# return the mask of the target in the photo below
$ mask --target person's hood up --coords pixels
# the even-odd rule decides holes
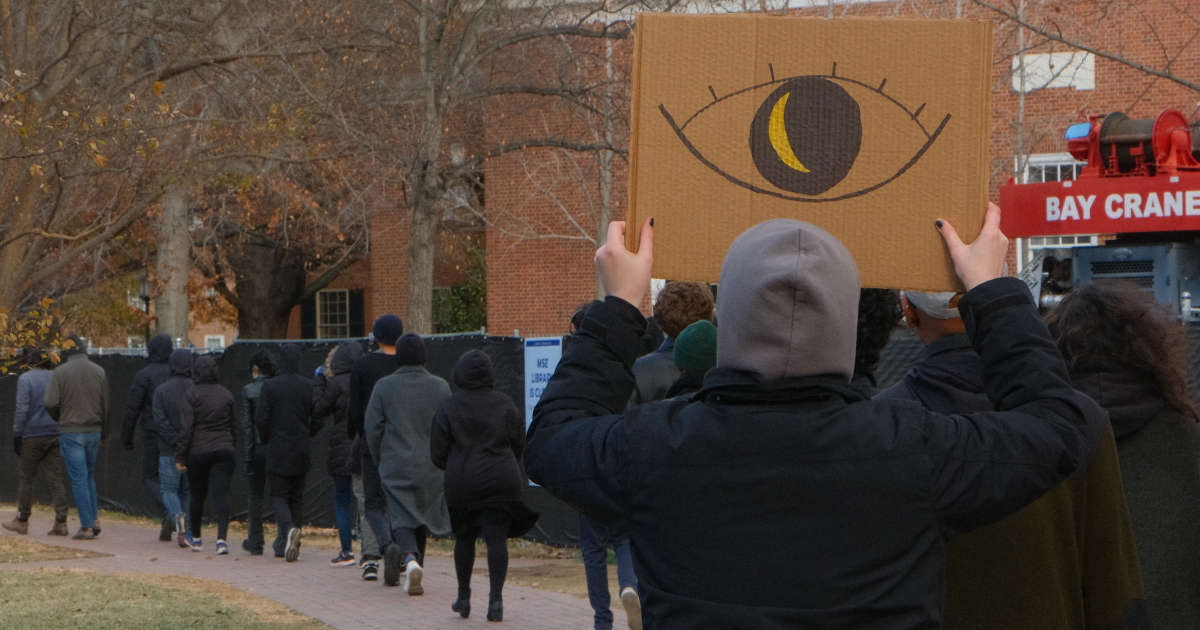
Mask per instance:
[[[197,384],[206,383],[215,383],[219,382],[219,373],[217,364],[214,358],[208,355],[203,355],[195,359],[192,367],[193,379]]]
[[[460,357],[453,368],[453,378],[455,385],[461,389],[479,389],[492,388],[494,384],[494,374],[492,361],[488,355],[480,350],[470,350]]]
[[[302,355],[301,350],[297,344],[288,343],[282,346],[279,353],[277,363],[277,374],[296,374],[300,373],[301,367],[301,359]]]
[[[178,377],[191,378],[193,366],[193,355],[191,350],[187,349],[174,349],[169,357],[170,377]]]
[[[756,373],[766,380],[815,375],[837,375],[849,380],[853,373],[857,334],[857,314],[860,289],[857,266],[847,249],[834,237],[818,227],[797,220],[777,219],[755,225],[738,236],[730,247],[723,262],[717,301],[717,319],[720,323],[717,350],[717,367]]]
[[[1146,376],[1128,370],[1119,371],[1094,372],[1071,375],[1075,388],[1091,397],[1109,414],[1115,437],[1119,439],[1135,433],[1165,408],[1165,403],[1151,379]]]
[[[150,362],[167,362],[172,354],[173,344],[170,336],[166,334],[157,334],[148,342],[147,347],[148,358]]]
[[[334,376],[349,373],[351,370],[353,363],[363,356],[364,352],[360,343],[356,341],[342,341],[339,345],[330,362],[330,366]]]

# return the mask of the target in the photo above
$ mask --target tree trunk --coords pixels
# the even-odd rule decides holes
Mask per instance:
[[[173,186],[164,196],[162,204],[163,210],[157,246],[156,274],[161,284],[160,294],[155,298],[156,331],[170,336],[174,339],[187,339],[189,331],[189,313],[187,283],[190,270],[190,248],[191,244],[190,221],[187,192],[182,186]]]
[[[422,334],[429,334],[433,332],[432,315],[432,283],[438,219],[432,203],[421,196],[415,196],[409,244],[407,252],[409,268],[408,301],[406,324],[406,330]]]
[[[288,324],[293,307],[302,302],[307,275],[301,255],[270,243],[249,241],[242,244],[240,253],[228,257],[237,281],[238,333],[239,339],[254,340],[266,339],[271,340],[288,338]]]

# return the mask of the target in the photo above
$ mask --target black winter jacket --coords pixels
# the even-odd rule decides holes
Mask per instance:
[[[351,440],[348,430],[348,407],[350,395],[350,372],[354,362],[363,356],[362,346],[357,341],[342,341],[329,364],[333,374],[328,377],[324,372],[317,377],[314,386],[314,417],[321,418],[332,415],[335,420],[329,435],[329,448],[327,466],[329,474],[335,476],[349,476],[351,472],[350,468]]]
[[[267,471],[278,475],[291,476],[307,473],[311,466],[310,448],[311,438],[322,428],[322,421],[313,417],[313,382],[300,374],[301,350],[294,344],[284,344],[279,353],[277,375],[264,383],[256,411],[256,422],[261,441],[267,448]]]
[[[694,401],[680,399],[651,403],[621,414],[635,383],[630,372],[645,321],[635,307],[613,296],[593,305],[535,409],[524,460],[532,480],[599,522],[629,532],[646,628],[854,628],[864,630],[936,629],[941,618],[945,540],[999,519],[1041,496],[1086,460],[1093,430],[1070,386],[1064,364],[1021,281],[1005,277],[977,286],[959,302],[967,329],[987,368],[988,392],[999,412],[946,416],[927,411],[914,402],[870,402],[844,378],[816,376],[764,381],[752,373],[715,368]],[[719,557],[701,550],[737,550]]]
[[[177,462],[186,465],[189,455],[228,450],[232,452],[236,443],[236,410],[233,396],[224,386],[220,385],[217,365],[213,357],[205,355],[197,358],[193,366],[193,379],[196,385],[186,396],[187,404],[182,406],[181,429],[175,452]]]
[[[153,396],[153,414],[159,439],[159,449],[160,457],[168,457],[174,455],[181,426],[182,408],[185,403],[187,394],[193,389],[192,370],[193,357],[190,349],[176,349],[171,353],[169,361],[171,376],[156,389]]]
[[[261,451],[262,444],[255,421],[257,404],[264,384],[268,377],[264,376],[259,376],[241,389],[241,400],[240,423],[243,438],[242,443],[243,447],[241,451],[243,462],[248,465],[257,457],[266,456]]]
[[[123,445],[130,450],[134,447],[134,432],[139,421],[144,433],[157,434],[157,429],[153,415],[153,396],[155,389],[170,377],[170,367],[168,362],[172,352],[172,343],[170,337],[164,333],[153,337],[148,344],[147,350],[150,363],[136,374],[126,399],[126,408],[122,424],[121,437]]]
[[[524,447],[524,419],[508,396],[494,389],[492,367],[485,354],[479,351],[471,351],[460,358],[453,371],[453,380],[459,389],[443,402],[434,417],[430,443],[430,451],[434,465],[445,471],[444,484],[447,505],[451,512],[472,510],[491,502],[520,501],[525,480],[519,463]]]
[[[355,361],[351,369],[350,378],[348,409],[348,434],[353,439],[364,432],[366,410],[376,383],[383,378],[394,373],[397,367],[397,361],[395,356],[376,351],[367,354]]]

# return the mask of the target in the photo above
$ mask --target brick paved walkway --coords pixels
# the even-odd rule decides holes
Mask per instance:
[[[116,523],[103,523],[103,534],[94,541],[77,541],[44,535],[47,523],[42,519],[31,524],[30,541],[113,554],[113,557],[33,563],[0,563],[0,570],[19,570],[40,567],[84,568],[101,572],[123,572],[185,575],[217,580],[259,596],[278,601],[341,630],[376,629],[435,629],[485,626],[487,579],[476,575],[473,581],[472,617],[464,621],[449,609],[457,590],[452,558],[427,557],[423,583],[426,594],[410,598],[399,588],[384,587],[382,579],[372,583],[362,581],[358,569],[329,566],[328,561],[334,552],[303,549],[299,561],[289,564],[270,555],[251,556],[240,550],[241,539],[231,541],[231,554],[217,557],[211,541],[205,538],[205,552],[197,553],[157,540],[157,530]],[[591,629],[593,613],[586,599],[507,584],[504,593],[505,613],[503,625],[491,624],[491,628],[511,627],[532,630]],[[625,614],[618,605],[614,611],[616,629],[626,627]],[[510,566],[535,565],[538,561],[513,559]],[[486,567],[486,558],[477,558],[477,569]],[[1,535],[16,536],[9,532],[0,530]],[[72,531],[78,523],[72,519]]]

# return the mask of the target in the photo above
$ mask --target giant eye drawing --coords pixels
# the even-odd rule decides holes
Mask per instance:
[[[886,78],[877,87],[848,77],[838,77],[836,63],[830,75],[808,75],[774,79],[774,69],[769,64],[772,80],[719,97],[711,86],[713,100],[679,125],[663,104],[658,109],[687,149],[703,164],[733,183],[753,191],[797,202],[829,202],[865,195],[897,179],[918,162],[938,138],[952,117],[948,113],[931,133],[919,119],[925,104],[912,110],[885,92]],[[714,162],[739,157],[722,155],[731,151],[732,134],[739,126],[747,136],[753,173],[734,173],[732,168],[723,168]]]

